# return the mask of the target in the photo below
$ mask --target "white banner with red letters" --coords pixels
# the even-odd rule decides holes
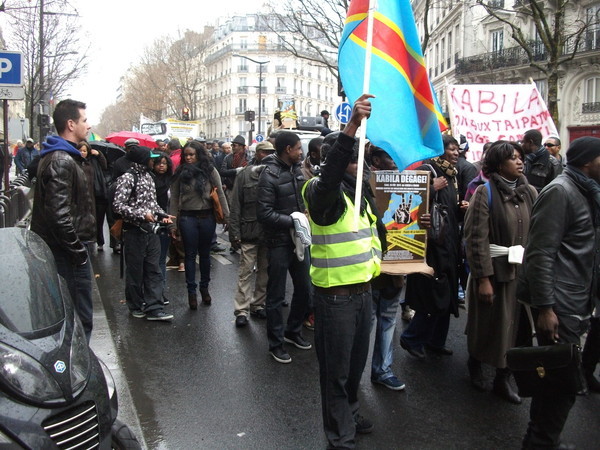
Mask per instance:
[[[468,160],[476,161],[480,159],[483,144],[500,140],[519,141],[527,130],[534,129],[539,129],[544,138],[551,136],[558,136],[557,130],[544,101],[534,83],[522,85],[447,85],[447,91],[451,125],[453,136],[458,139],[461,134],[465,136],[469,145]]]

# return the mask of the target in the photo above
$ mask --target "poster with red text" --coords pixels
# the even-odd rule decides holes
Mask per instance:
[[[485,143],[500,140],[519,141],[527,130],[534,129],[540,130],[544,139],[551,136],[558,136],[558,132],[544,101],[534,83],[523,85],[448,85],[447,91],[451,125],[455,137],[464,135],[469,143],[468,159],[475,161],[481,159],[481,151]]]

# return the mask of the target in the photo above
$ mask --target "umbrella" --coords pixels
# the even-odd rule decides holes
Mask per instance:
[[[145,146],[151,148],[156,148],[157,145],[154,139],[151,135],[143,134],[138,132],[124,131],[119,131],[121,132],[112,133],[106,137],[106,140],[115,144],[119,145],[123,145],[127,139],[133,138],[139,141],[140,145]]]
[[[105,156],[109,165],[121,157],[125,155],[125,151],[117,145],[109,142],[101,141],[91,141],[89,143],[92,149],[100,150]]]

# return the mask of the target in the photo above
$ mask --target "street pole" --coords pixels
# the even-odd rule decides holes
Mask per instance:
[[[3,145],[4,149],[4,172],[3,174],[5,191],[7,194],[9,190],[9,170],[10,158],[9,154],[8,131],[8,100],[4,99],[3,102],[3,117],[4,137],[4,141]]]
[[[231,55],[235,57],[240,57],[246,59],[259,65],[259,84],[258,89],[259,87],[258,102],[259,102],[258,107],[258,134],[261,134],[261,125],[262,103],[261,105],[262,97],[262,83],[263,65],[269,63],[269,60],[265,61],[257,61],[249,57],[242,55],[236,54]],[[250,144],[252,143],[250,139]]]
[[[38,115],[38,119],[43,113],[43,101],[45,97],[44,80],[44,21],[44,0],[40,0],[40,14],[39,37],[39,54],[40,62],[39,60],[40,74],[39,80],[40,100],[40,110]],[[39,142],[42,143],[44,138],[43,133],[43,126],[40,118],[39,121]],[[33,117],[29,119],[33,121]]]

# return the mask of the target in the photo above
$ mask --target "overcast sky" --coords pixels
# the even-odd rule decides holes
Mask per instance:
[[[81,22],[91,44],[89,55],[89,67],[87,75],[74,82],[71,88],[65,92],[73,98],[87,103],[88,118],[93,125],[97,123],[104,108],[115,101],[120,77],[124,75],[129,65],[139,60],[144,48],[161,36],[176,35],[178,30],[184,31],[188,29],[199,31],[206,24],[211,23],[219,17],[258,11],[265,0],[198,0],[71,0],[71,4],[76,7],[81,17]],[[5,39],[10,31],[5,29],[4,33]],[[19,51],[10,47],[8,50]]]

